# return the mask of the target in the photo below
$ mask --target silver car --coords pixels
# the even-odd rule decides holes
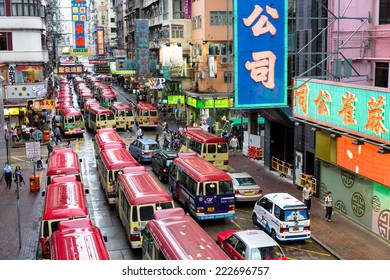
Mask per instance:
[[[232,177],[233,181],[233,186],[234,188],[236,201],[255,201],[259,200],[262,196],[262,190],[260,187],[252,177],[251,175],[245,172],[226,172]]]

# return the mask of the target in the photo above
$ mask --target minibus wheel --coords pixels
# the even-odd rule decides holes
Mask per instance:
[[[252,216],[252,221],[254,225],[258,225],[257,218],[257,217],[256,213],[253,213]]]

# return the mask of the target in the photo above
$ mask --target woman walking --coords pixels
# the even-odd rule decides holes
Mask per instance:
[[[6,162],[4,168],[5,176],[4,174],[5,178],[6,186],[7,188],[11,189],[12,175],[12,167],[8,164],[10,163]]]
[[[15,182],[16,184],[16,188],[20,187],[20,189],[22,189],[21,185],[23,182],[24,186],[26,185],[24,180],[20,166],[16,166],[14,176]]]

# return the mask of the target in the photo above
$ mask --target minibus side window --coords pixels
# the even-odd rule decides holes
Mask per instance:
[[[51,233],[52,233],[58,229],[58,225],[60,221],[54,221],[56,222],[52,222],[51,225]]]
[[[138,207],[134,206],[132,208],[132,220],[133,222],[137,222],[138,220],[137,208]]]
[[[280,220],[283,221],[284,218],[283,211],[278,205],[275,205],[274,210],[274,216]]]
[[[49,230],[48,221],[44,221],[43,224],[43,237],[48,237],[49,235]]]

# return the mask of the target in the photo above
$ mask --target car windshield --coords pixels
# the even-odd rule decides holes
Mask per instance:
[[[246,177],[244,178],[235,178],[235,179],[238,183],[239,186],[245,186],[256,185],[256,183],[252,177]]]
[[[264,260],[279,259],[283,257],[284,257],[284,255],[280,248],[280,247],[275,245],[275,246],[264,247],[256,248],[251,249],[251,260]]]

